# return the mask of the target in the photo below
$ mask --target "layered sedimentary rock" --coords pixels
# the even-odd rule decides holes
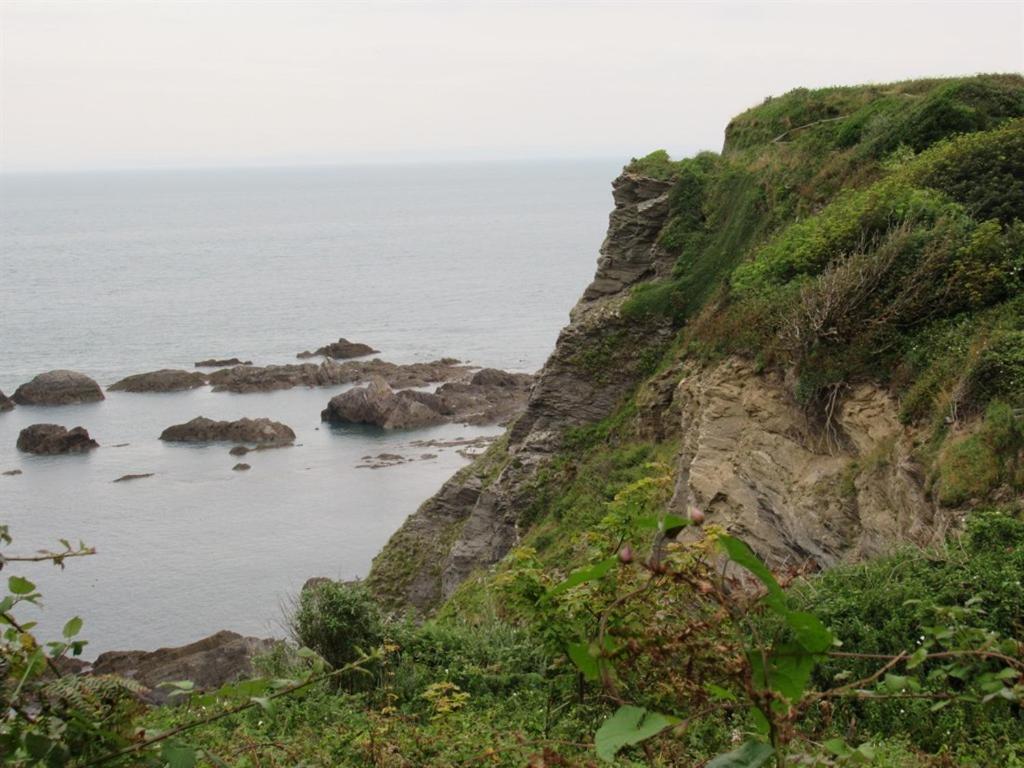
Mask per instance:
[[[20,385],[12,396],[13,401],[20,405],[67,405],[100,401],[104,399],[103,391],[94,380],[83,374],[68,370],[54,370],[37,375],[30,382]]]
[[[536,380],[524,414],[511,426],[508,439],[451,479],[401,526],[375,561],[367,583],[386,605],[428,610],[455,589],[471,572],[499,560],[517,541],[517,519],[536,474],[563,442],[566,430],[600,420],[612,413],[650,365],[651,353],[664,346],[671,334],[667,323],[622,318],[620,310],[633,285],[669,273],[674,259],[657,247],[656,238],[668,215],[668,183],[624,172],[613,184],[614,205],[594,280],[570,314],[570,324],[561,332],[554,351]]]
[[[164,430],[160,436],[161,440],[173,442],[225,442],[267,444],[282,444],[291,443],[295,438],[295,432],[285,424],[265,418],[250,419],[244,418],[233,421],[218,421],[200,416],[186,423],[172,426]]]
[[[69,430],[62,426],[54,424],[34,424],[20,431],[16,444],[18,449],[24,452],[42,455],[54,455],[70,453],[82,453],[98,447],[98,443],[91,438],[87,430],[82,427],[75,427]]]

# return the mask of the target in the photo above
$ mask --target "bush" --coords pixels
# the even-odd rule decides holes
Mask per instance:
[[[292,622],[292,632],[299,643],[314,650],[336,668],[352,662],[379,645],[383,638],[383,627],[379,608],[367,589],[361,584],[354,585],[337,582],[325,582],[302,591]]]
[[[1024,447],[1024,423],[1005,402],[993,401],[988,406],[984,419],[974,433],[951,443],[939,456],[937,487],[938,499],[942,504],[954,506],[973,499],[983,500],[1001,485],[1019,488],[1021,483],[1020,470],[1020,455]]]

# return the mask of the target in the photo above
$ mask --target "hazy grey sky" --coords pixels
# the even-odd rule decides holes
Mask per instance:
[[[60,2],[0,0],[0,168],[7,171],[106,168],[578,156],[632,156],[663,146],[677,156],[704,148],[718,149],[729,117],[769,96],[797,87],[1024,69],[1024,3],[914,3],[505,3],[185,2]]]

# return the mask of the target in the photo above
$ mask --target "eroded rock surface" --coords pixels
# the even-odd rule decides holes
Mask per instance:
[[[368,386],[347,391],[334,397],[321,414],[322,420],[337,424],[368,424],[390,429],[413,429],[449,422],[473,424],[491,424],[509,420],[524,408],[533,380],[531,375],[509,373],[492,369],[483,369],[466,382],[447,382],[432,393],[410,390],[394,391],[383,378],[377,377]]]
[[[121,391],[137,393],[156,393],[181,391],[193,389],[206,385],[207,381],[206,376],[201,373],[182,370],[168,369],[132,375],[122,379],[108,387],[108,391]]]
[[[30,382],[20,385],[12,397],[13,401],[20,405],[67,405],[100,401],[104,399],[104,395],[98,384],[92,379],[84,374],[68,370],[54,370],[37,375]]]
[[[226,683],[251,677],[254,673],[252,661],[256,655],[267,652],[273,648],[275,641],[248,637],[229,631],[222,631],[198,641],[184,646],[159,649],[151,652],[137,651],[112,651],[101,654],[92,665],[93,674],[114,674],[134,680],[150,689],[149,700],[162,704],[168,700],[169,690],[158,687],[160,683],[185,680],[192,681],[200,691],[214,689]]]
[[[336,359],[347,359],[365,356],[379,352],[379,351],[363,343],[349,341],[344,338],[339,338],[338,341],[320,347],[314,351],[306,351],[296,354],[297,359],[308,358],[320,356]]]
[[[272,391],[302,386],[309,387],[333,386],[369,380],[376,376],[383,378],[391,387],[398,389],[426,386],[442,382],[468,380],[474,369],[448,357],[437,361],[400,365],[379,360],[338,362],[326,360],[319,364],[311,363],[257,367],[238,366],[213,372],[207,377],[214,390],[240,393]]]
[[[517,516],[527,506],[536,475],[560,446],[568,429],[597,421],[610,415],[643,376],[672,336],[667,323],[623,318],[619,310],[636,283],[669,274],[676,257],[662,251],[655,241],[668,215],[669,183],[624,173],[613,184],[614,208],[594,279],[570,315],[570,324],[561,332],[554,351],[534,384],[524,413],[511,425],[507,442],[498,443],[472,465],[456,475],[403,524],[375,560],[367,583],[385,605],[426,611],[451,594],[468,575],[501,559],[517,541]]]
[[[250,419],[244,418],[234,421],[217,421],[201,416],[186,423],[172,426],[164,430],[160,436],[161,440],[176,442],[223,442],[269,444],[284,444],[294,442],[295,436],[293,430],[285,424],[265,418]]]
[[[54,424],[34,424],[20,431],[16,444],[18,449],[24,452],[42,455],[54,455],[72,453],[82,453],[98,447],[98,443],[90,437],[88,431],[82,427],[75,427],[69,430],[62,426]]]

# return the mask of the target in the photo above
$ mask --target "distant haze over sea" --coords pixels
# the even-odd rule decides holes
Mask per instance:
[[[295,362],[295,354],[343,337],[372,344],[386,361],[413,362],[452,356],[478,365],[532,371],[543,364],[570,309],[592,274],[612,202],[609,185],[622,163],[589,161],[523,163],[25,175],[0,175],[0,388],[7,394],[40,371],[63,367],[82,371],[106,386],[126,375],[161,368],[189,368],[201,358],[235,356],[261,364]],[[199,391],[162,395],[112,393],[100,404],[55,408],[19,408],[0,416],[0,472],[21,468],[19,476],[0,476],[0,520],[10,524],[18,551],[55,545],[57,538],[83,539],[100,551],[95,558],[29,573],[45,594],[44,628],[55,632],[73,613],[84,617],[90,655],[114,647],[152,648],[186,642],[223,628],[254,634],[280,633],[281,605],[309,576],[364,577],[374,553],[411,512],[466,460],[450,449],[433,451],[438,457],[380,470],[355,469],[362,456],[383,452],[416,453],[411,440],[495,434],[499,428],[438,427],[427,433],[386,433],[321,427],[318,413],[337,388],[236,395]],[[250,455],[251,472],[232,473],[228,445],[181,447],[158,442],[161,429],[199,415],[222,418],[269,416],[292,425],[301,447]],[[103,447],[86,456],[31,457],[14,450],[19,429],[36,421],[85,426]],[[114,485],[120,474],[150,472],[155,477]]]

